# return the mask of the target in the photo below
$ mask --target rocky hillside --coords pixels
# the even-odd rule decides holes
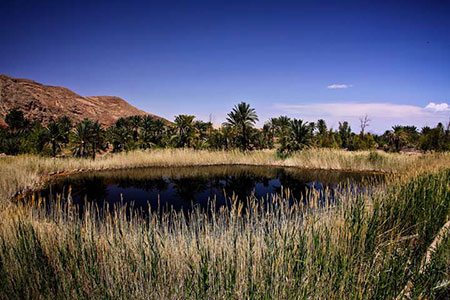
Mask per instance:
[[[165,119],[138,109],[119,97],[109,96],[99,96],[83,97],[64,87],[50,86],[44,85],[28,79],[18,79],[0,74],[0,123],[4,123],[5,115],[13,108],[21,109],[30,120],[37,120],[45,124],[51,120],[61,116],[66,115],[74,121],[79,121],[85,118],[97,120],[102,124],[106,126],[110,126],[119,118],[134,115],[149,115],[158,119],[162,119],[167,122]]]

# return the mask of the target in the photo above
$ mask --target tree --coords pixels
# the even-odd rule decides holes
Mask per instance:
[[[42,153],[48,141],[47,129],[42,126],[40,122],[36,121],[35,121],[32,126],[29,136],[29,140],[35,153]]]
[[[420,141],[420,146],[422,150],[428,150],[443,151],[450,150],[450,144],[448,136],[449,136],[448,130],[445,129],[442,123],[438,123],[438,124],[435,128],[431,128],[427,127],[422,128],[422,135]]]
[[[311,128],[308,123],[300,119],[293,119],[290,123],[290,130],[288,148],[289,151],[294,151],[303,149],[311,144],[311,140],[313,135]]]
[[[241,147],[244,151],[248,149],[248,136],[249,128],[252,128],[259,119],[254,108],[251,108],[250,105],[244,102],[241,102],[233,108],[231,112],[227,116],[226,120],[228,120],[223,124],[236,128],[239,133],[240,131],[241,137]]]
[[[23,112],[17,109],[12,109],[5,117],[5,121],[8,126],[8,129],[14,134],[18,133],[20,131],[27,129],[30,124],[28,119],[25,118]]]
[[[360,126],[361,130],[360,135],[363,136],[364,136],[365,130],[370,124],[370,120],[367,114],[366,115],[360,118]]]
[[[150,148],[154,143],[154,134],[155,136],[154,129],[154,120],[152,117],[148,116],[144,116],[142,120],[140,131],[140,133],[141,147],[145,149]]]
[[[113,151],[116,152],[127,151],[133,149],[136,145],[133,138],[133,132],[130,120],[127,118],[120,118],[116,121],[115,125],[108,128],[107,133],[108,139],[113,146]]]
[[[103,149],[104,141],[104,137],[105,137],[103,128],[101,126],[97,120],[91,125],[90,136],[89,140],[92,147],[92,159],[95,160],[96,154],[99,150]]]
[[[282,149],[286,149],[289,137],[290,132],[291,120],[289,117],[285,116],[280,116],[280,117],[272,119],[274,123],[275,129],[276,134],[278,138],[278,143],[280,144],[280,148]]]
[[[348,148],[349,146],[351,135],[351,127],[350,127],[348,122],[346,121],[342,122],[344,123],[339,122],[339,126],[338,130],[341,141],[342,148]]]
[[[63,117],[59,117],[56,121],[60,129],[61,136],[61,140],[64,145],[65,143],[65,145],[69,143],[69,140],[70,134],[72,130],[72,123],[69,117],[65,116],[61,116]]]
[[[392,127],[392,131],[387,131],[387,135],[389,142],[390,149],[396,152],[398,152],[407,144],[408,140],[408,134],[404,128],[405,127],[397,125]]]
[[[191,115],[179,115],[175,117],[175,125],[177,129],[178,133],[179,141],[179,146],[184,147],[187,145],[187,147],[190,147],[192,139],[192,137],[194,133],[194,124],[193,119],[194,121],[195,116]]]
[[[55,121],[51,121],[46,128],[48,140],[50,142],[52,149],[52,157],[56,157],[56,153],[60,150],[60,146],[63,141],[64,141],[64,137],[61,128],[57,122]]]
[[[93,130],[93,125],[94,123],[90,120],[85,118],[81,122],[77,123],[75,129],[73,133],[73,137],[74,147],[72,151],[74,156],[79,157],[88,157],[90,153],[90,141],[92,140]]]
[[[134,115],[127,118],[128,122],[128,123],[132,131],[133,141],[136,143],[138,139],[139,134],[139,130],[141,126],[142,121],[142,117],[139,115]]]

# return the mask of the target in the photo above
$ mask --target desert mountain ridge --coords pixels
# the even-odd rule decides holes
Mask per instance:
[[[104,126],[112,126],[118,118],[134,115],[148,115],[156,119],[160,119],[167,123],[171,123],[163,118],[146,112],[133,106],[123,99],[115,96],[92,96],[84,97],[75,93],[69,89],[62,87],[45,85],[29,79],[20,79],[0,74],[0,123],[4,123],[5,117],[8,112],[14,108],[22,110],[27,118],[33,121],[37,120],[44,124],[46,124],[52,120],[64,115],[69,117],[74,123],[86,118],[97,120]]]

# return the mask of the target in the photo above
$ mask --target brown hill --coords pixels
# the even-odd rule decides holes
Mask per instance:
[[[4,122],[4,118],[9,111],[14,108],[22,110],[27,118],[33,121],[37,120],[45,124],[52,120],[60,116],[66,115],[72,120],[76,122],[86,118],[97,120],[102,124],[106,126],[113,125],[118,118],[134,115],[149,115],[157,119],[161,119],[166,122],[168,121],[160,117],[138,109],[119,97],[109,96],[99,96],[83,97],[64,87],[50,86],[44,85],[28,79],[18,79],[0,74],[0,123]]]

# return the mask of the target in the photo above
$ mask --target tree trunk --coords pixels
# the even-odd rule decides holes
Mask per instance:
[[[93,143],[93,148],[92,159],[95,160],[96,152],[96,143]]]
[[[56,156],[56,143],[55,139],[52,139],[52,157],[55,158]]]
[[[247,146],[246,143],[247,145],[246,141],[247,143],[246,138],[246,132],[245,123],[243,126],[243,149],[246,150],[247,150]]]

